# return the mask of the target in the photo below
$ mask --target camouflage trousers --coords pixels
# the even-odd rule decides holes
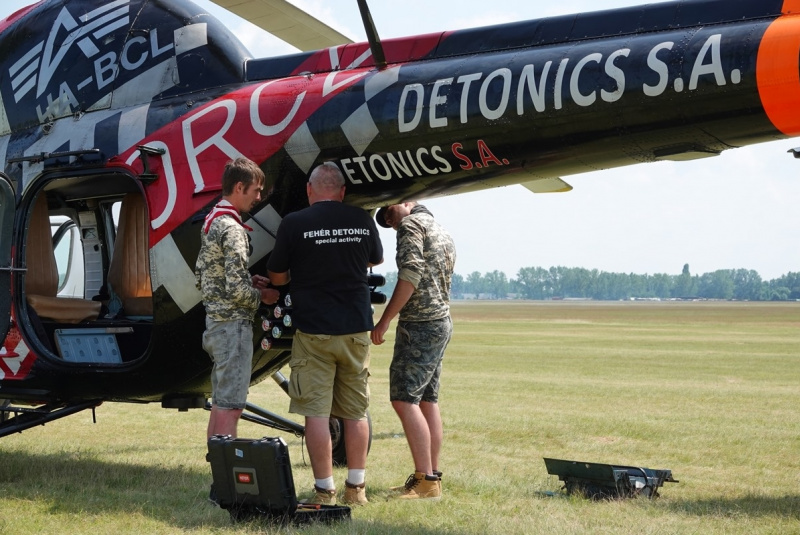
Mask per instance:
[[[444,353],[452,335],[452,322],[449,316],[438,320],[419,322],[399,321],[397,327],[393,357],[390,367],[390,401],[401,401],[416,404],[422,402],[437,403]]]

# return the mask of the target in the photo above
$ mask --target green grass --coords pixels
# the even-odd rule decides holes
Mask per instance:
[[[413,468],[401,427],[388,402],[388,368],[393,338],[373,349],[372,384],[373,441],[367,474],[370,505],[353,510],[352,522],[297,530],[304,533],[599,534],[787,534],[800,532],[800,303],[581,303],[471,302],[454,304],[455,335],[445,358],[441,404],[445,424],[444,497],[439,503],[398,503],[386,500],[389,486],[401,484]],[[87,412],[0,440],[0,534],[246,533],[295,532],[256,524],[231,525],[227,514],[205,502],[211,475],[205,459],[205,411],[181,413],[150,406],[107,404],[97,409],[97,425]],[[561,482],[546,473],[543,457],[671,469],[679,484],[665,484],[658,499],[594,502],[560,494]],[[298,495],[307,497],[313,480],[300,439],[283,434],[289,444]],[[289,399],[270,381],[251,387],[251,401],[285,415]],[[253,438],[276,433],[243,421],[239,434]],[[346,471],[337,468],[335,478],[342,487]]]

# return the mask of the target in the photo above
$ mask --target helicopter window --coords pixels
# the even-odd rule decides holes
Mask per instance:
[[[119,201],[113,203],[112,208],[112,216],[114,224],[114,228],[117,228],[119,223],[120,211],[122,203],[123,202]]]
[[[53,234],[54,250],[58,274],[58,297],[84,297],[84,271],[83,252],[78,229],[75,223],[64,216],[52,216],[51,221],[51,230]]]

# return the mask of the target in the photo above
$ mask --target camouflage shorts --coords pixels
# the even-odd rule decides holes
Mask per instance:
[[[439,320],[423,322],[398,322],[393,358],[390,367],[390,401],[400,401],[417,404],[421,401],[434,403],[438,402],[439,384],[444,353],[452,335],[452,322],[450,316]]]
[[[248,320],[214,321],[206,317],[206,330],[203,335],[203,347],[210,355],[214,363],[211,374],[213,404],[220,409],[245,409],[252,368],[253,342],[252,322]]]

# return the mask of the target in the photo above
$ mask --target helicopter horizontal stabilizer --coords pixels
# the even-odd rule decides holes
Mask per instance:
[[[561,179],[556,177],[554,178],[542,179],[520,184],[534,193],[542,193],[565,192],[570,191],[574,188]]]

